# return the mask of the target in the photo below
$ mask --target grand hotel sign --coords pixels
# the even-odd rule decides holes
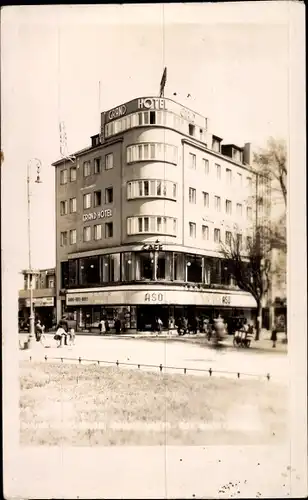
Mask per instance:
[[[97,212],[87,213],[88,214],[83,214],[83,222],[93,221],[94,220],[108,218],[112,217],[113,214],[111,209],[108,209],[104,210],[104,209]]]
[[[138,98],[111,109],[104,113],[104,122],[105,124],[117,119],[138,111],[155,110],[162,111],[167,110],[172,112],[186,120],[199,126],[206,130],[207,126],[207,119],[201,115],[169,99],[153,97],[141,97],[143,98]]]

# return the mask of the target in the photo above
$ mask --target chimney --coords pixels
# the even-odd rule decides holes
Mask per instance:
[[[253,164],[252,163],[253,158],[252,157],[252,150],[251,143],[245,143],[243,150],[243,163],[249,165]]]

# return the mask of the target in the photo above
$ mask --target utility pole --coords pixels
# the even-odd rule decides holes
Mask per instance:
[[[27,272],[29,277],[30,301],[29,333],[28,346],[29,348],[34,336],[34,321],[33,294],[33,276],[37,274],[32,268],[31,247],[31,197],[30,186],[31,178],[30,176],[32,163],[35,162],[37,166],[37,177],[34,183],[41,183],[40,176],[41,162],[38,158],[34,158],[29,160],[27,166],[27,190],[28,220],[28,260],[29,268]]]

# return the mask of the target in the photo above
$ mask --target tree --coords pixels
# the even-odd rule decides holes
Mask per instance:
[[[286,210],[287,204],[287,153],[285,141],[270,138],[267,144],[267,148],[259,151],[260,152],[254,154],[254,162],[259,168],[259,173],[269,177],[272,181],[271,189],[272,193],[280,193],[282,196]]]
[[[267,254],[268,246],[266,243],[267,236],[264,227],[258,227],[253,236],[247,238],[246,246],[244,251],[241,239],[238,235],[231,234],[227,244],[221,244],[221,251],[232,276],[240,289],[249,293],[253,296],[257,304],[256,340],[259,340],[262,323],[262,300],[267,292],[269,285],[270,259]]]

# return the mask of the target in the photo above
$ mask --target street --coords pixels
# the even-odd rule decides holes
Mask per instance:
[[[57,348],[53,336],[46,334],[46,344],[51,347],[44,347],[34,341],[32,350],[20,350],[20,359],[27,359],[31,356],[33,360],[44,360],[45,355],[49,358],[63,358],[63,362],[67,362],[66,357],[77,361],[79,357],[83,360],[114,362],[133,364],[135,366],[123,365],[121,367],[137,369],[137,365],[141,364],[140,369],[154,370],[158,372],[160,364],[167,368],[163,372],[179,372],[179,368],[184,374],[184,368],[197,371],[190,372],[196,375],[204,376],[205,372],[197,370],[212,370],[212,376],[228,376],[235,377],[239,372],[241,377],[255,375],[266,378],[269,373],[271,380],[279,381],[286,383],[288,379],[288,357],[286,353],[280,352],[273,352],[269,349],[263,352],[257,351],[252,348],[248,349],[228,347],[215,349],[205,339],[201,339],[199,344],[194,344],[185,339],[185,341],[167,340],[156,338],[122,338],[81,335],[76,336],[76,345]],[[147,368],[141,365],[154,365]]]

